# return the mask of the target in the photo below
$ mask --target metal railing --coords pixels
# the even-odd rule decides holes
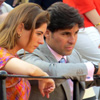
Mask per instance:
[[[5,83],[5,79],[8,77],[13,77],[26,78],[41,78],[48,79],[46,78],[53,79],[67,79],[64,77],[59,77],[55,76],[57,77],[53,76],[34,76],[20,75],[15,75],[7,74],[7,72],[5,71],[0,71],[0,100],[7,100],[6,95],[6,90]],[[78,86],[79,82],[77,80],[73,80],[74,87],[73,92],[73,100],[79,100],[78,94],[79,96],[79,91],[76,91],[76,87]]]

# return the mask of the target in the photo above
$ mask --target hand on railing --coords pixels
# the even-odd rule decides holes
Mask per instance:
[[[53,91],[54,91],[55,87],[55,85],[53,81],[54,80],[48,79],[44,80],[46,79],[42,80],[40,80],[39,83],[39,89],[43,97],[46,96],[48,98],[49,98],[49,94]]]

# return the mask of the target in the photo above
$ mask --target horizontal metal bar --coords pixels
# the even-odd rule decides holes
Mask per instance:
[[[19,75],[7,74],[3,74],[1,75],[0,73],[0,77],[13,77],[26,78],[38,78],[51,79],[51,78],[54,79],[67,79],[65,77],[61,77],[53,76],[33,76],[23,75]]]
[[[32,76],[24,75],[20,75],[8,74],[6,71],[2,70],[0,72],[0,79],[4,79],[8,77],[13,77],[26,78],[38,78],[51,79],[51,78],[54,79],[67,79],[65,77],[61,77],[53,76]]]
[[[8,75],[6,71],[2,71],[1,69],[0,74],[0,78],[4,78],[5,79],[7,77],[13,77],[26,78],[38,78],[51,79],[51,78],[54,79],[67,79],[65,77],[61,76],[33,76],[23,75],[19,75],[9,74]],[[92,78],[96,79],[100,79],[100,76],[95,76]]]

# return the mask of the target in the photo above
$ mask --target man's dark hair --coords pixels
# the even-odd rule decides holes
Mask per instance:
[[[50,13],[50,24],[48,25],[48,29],[52,32],[53,32],[64,29],[70,29],[76,24],[78,24],[79,28],[82,27],[83,27],[83,17],[79,14],[78,10],[74,9],[76,8],[71,7],[68,5],[61,2],[57,2],[53,4],[46,10]]]

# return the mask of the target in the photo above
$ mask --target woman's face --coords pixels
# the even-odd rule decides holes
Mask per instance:
[[[29,31],[24,29],[19,40],[18,39],[18,43],[17,43],[19,48],[22,49],[22,48],[26,51],[30,52],[31,53],[40,45],[38,44],[43,44],[44,42],[44,34],[46,31],[47,27],[47,23],[42,24],[39,28],[38,28],[33,31],[32,34],[31,38],[30,39],[31,31],[30,29]]]

